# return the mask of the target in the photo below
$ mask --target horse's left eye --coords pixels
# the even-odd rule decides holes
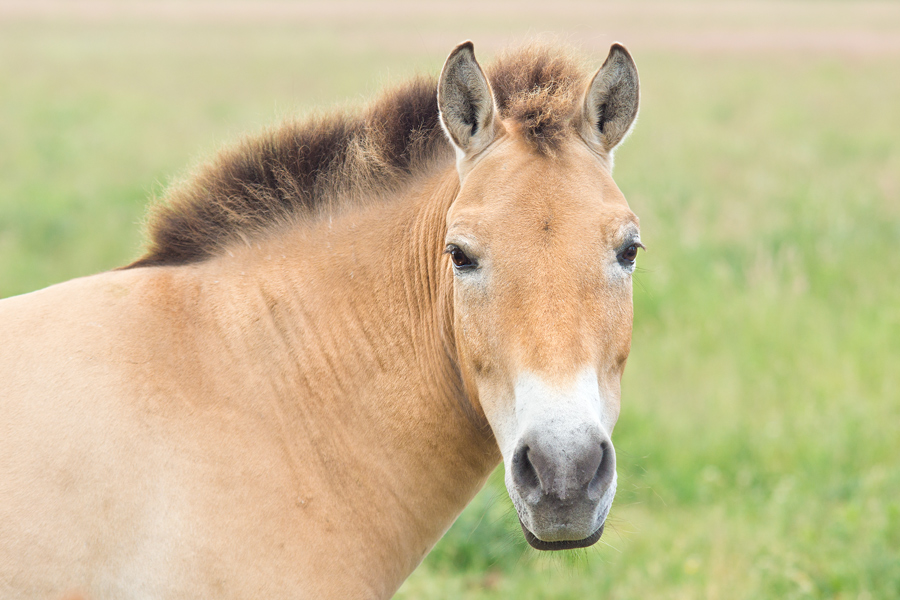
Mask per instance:
[[[624,250],[619,254],[619,259],[624,262],[628,264],[633,264],[637,256],[639,245],[637,244],[632,244]]]

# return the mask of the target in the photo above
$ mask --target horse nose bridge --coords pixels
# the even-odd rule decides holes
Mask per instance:
[[[517,244],[516,256],[504,257],[502,288],[509,293],[496,296],[497,315],[502,316],[501,329],[518,366],[533,372],[567,368],[587,362],[585,348],[587,340],[596,336],[592,317],[596,314],[596,290],[584,290],[584,279],[590,279],[575,266],[570,269],[561,269],[559,264],[578,265],[584,263],[584,259],[555,253],[551,250],[538,245],[542,250],[539,256],[521,251]]]
[[[535,294],[535,306],[516,312],[513,333],[510,338],[514,347],[513,352],[519,365],[533,372],[565,372],[575,365],[591,363],[595,356],[596,328],[585,315],[591,312],[587,310],[578,310],[571,301],[561,302]]]

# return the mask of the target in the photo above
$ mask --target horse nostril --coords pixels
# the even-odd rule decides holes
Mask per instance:
[[[615,457],[611,444],[607,441],[603,441],[598,448],[599,458],[591,479],[588,485],[588,492],[592,495],[602,495],[611,484],[615,471]]]
[[[521,488],[527,492],[537,489],[539,491],[541,486],[539,477],[535,468],[528,456],[530,448],[526,445],[521,445],[515,452],[512,463],[512,471],[513,481]]]

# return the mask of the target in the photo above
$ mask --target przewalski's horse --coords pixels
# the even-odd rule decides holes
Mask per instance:
[[[631,128],[638,110],[638,74],[626,49],[616,44],[593,79],[565,54],[537,46],[504,55],[484,74],[467,42],[452,51],[437,82],[418,79],[384,96],[359,116],[336,115],[280,128],[224,153],[171,195],[151,219],[149,252],[130,266],[0,302],[0,598],[53,598],[76,592],[90,598],[384,598],[392,594],[452,523],[502,457],[510,494],[530,545],[549,550],[588,546],[599,539],[616,489],[615,455],[610,436],[619,412],[620,380],[631,343],[633,269],[639,241],[638,222],[611,178],[612,152]]]

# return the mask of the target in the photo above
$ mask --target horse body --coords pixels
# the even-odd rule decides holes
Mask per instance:
[[[4,339],[17,340],[2,361],[2,380],[14,383],[3,396],[3,413],[12,429],[3,438],[4,456],[13,457],[0,477],[6,511],[19,517],[1,519],[8,561],[30,556],[41,573],[14,574],[12,582],[47,578],[46,593],[84,585],[91,597],[124,596],[127,590],[180,590],[186,598],[220,586],[224,597],[245,597],[293,586],[313,597],[385,597],[395,590],[480,487],[498,457],[489,433],[472,436],[472,417],[463,410],[439,328],[444,325],[435,276],[430,290],[388,279],[418,280],[405,270],[426,265],[393,250],[413,247],[394,243],[414,230],[418,205],[401,202],[372,209],[370,215],[352,215],[357,228],[335,226],[237,251],[231,256],[186,268],[152,268],[110,272],[62,284],[0,303]],[[394,210],[412,226],[398,231],[384,213]],[[174,567],[181,581],[163,583]],[[329,582],[317,591],[315,581]]]
[[[455,168],[448,146],[430,159],[429,167],[347,209],[324,212],[319,218],[281,220],[264,235],[241,236],[202,259],[170,264],[155,259],[0,302],[0,336],[6,341],[0,361],[2,433],[0,440],[0,591],[3,597],[58,597],[75,591],[91,598],[158,597],[388,598],[415,568],[481,486],[502,455],[507,462],[508,484],[530,543],[543,548],[570,547],[596,542],[615,490],[614,456],[609,436],[618,413],[618,383],[630,343],[631,287],[620,247],[636,245],[636,220],[608,175],[610,148],[601,153],[581,142],[556,144],[551,153],[536,151],[510,120],[477,104],[487,96],[471,76],[481,72],[465,44],[452,54],[441,80],[441,122],[458,154]],[[479,264],[454,266],[463,250]],[[457,116],[476,120],[460,128]]]

